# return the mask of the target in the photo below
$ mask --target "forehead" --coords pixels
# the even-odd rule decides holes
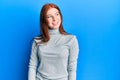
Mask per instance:
[[[56,8],[52,8],[48,9],[47,14],[46,12],[47,15],[52,14],[59,12]]]

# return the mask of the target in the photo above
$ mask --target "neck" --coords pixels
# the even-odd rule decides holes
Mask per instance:
[[[60,34],[59,28],[54,28],[56,29],[48,29],[50,35],[55,35]]]

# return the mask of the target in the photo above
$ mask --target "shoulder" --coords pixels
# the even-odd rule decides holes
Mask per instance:
[[[73,34],[68,35],[64,36],[64,39],[67,44],[71,45],[75,43],[76,41],[77,43],[77,36]]]
[[[69,41],[73,41],[77,39],[77,36],[73,34],[69,34],[71,35],[67,35],[67,37],[66,37]]]
[[[41,37],[37,36],[36,35],[33,39],[33,43],[37,45],[40,41],[41,43]]]
[[[70,39],[68,43],[69,43],[70,50],[71,49],[76,51],[79,50],[79,46],[78,39],[76,35],[70,35]]]
[[[35,38],[34,36],[34,41],[37,43],[41,41],[41,37],[37,36]]]
[[[41,45],[45,45],[43,44],[47,43],[42,41],[42,37],[41,36],[37,36],[33,38],[35,39],[33,40],[36,44],[36,45],[40,46]]]

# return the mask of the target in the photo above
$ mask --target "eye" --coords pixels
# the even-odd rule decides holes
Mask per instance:
[[[60,13],[56,13],[57,17],[59,14]]]
[[[47,16],[48,19],[52,17],[53,16]]]

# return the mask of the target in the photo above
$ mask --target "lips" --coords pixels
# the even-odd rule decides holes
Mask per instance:
[[[54,22],[53,24],[52,22],[53,26],[55,26],[59,23],[58,22]]]

